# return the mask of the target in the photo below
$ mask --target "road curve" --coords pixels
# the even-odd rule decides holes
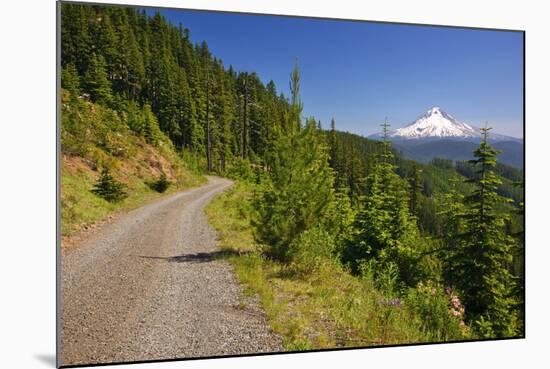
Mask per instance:
[[[71,365],[128,361],[137,361],[282,351],[281,339],[271,331],[263,313],[254,303],[242,304],[241,290],[230,265],[225,261],[213,258],[216,252],[216,233],[208,224],[203,209],[214,196],[232,185],[232,181],[210,176],[208,184],[198,188],[185,191],[127,213],[83,241],[76,247],[61,251],[61,365]]]

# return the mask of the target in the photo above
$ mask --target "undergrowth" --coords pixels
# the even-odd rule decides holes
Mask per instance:
[[[246,294],[258,296],[273,331],[282,336],[286,350],[295,351],[341,347],[361,347],[381,345],[450,341],[472,338],[470,332],[459,319],[450,314],[450,301],[439,285],[420,285],[412,290],[398,291],[391,283],[381,284],[368,273],[353,275],[335,259],[322,256],[313,260],[307,260],[307,254],[289,264],[271,260],[262,253],[263,247],[256,242],[251,224],[252,214],[251,200],[253,191],[253,186],[238,181],[233,187],[213,200],[206,209],[210,222],[219,234],[221,248],[226,251],[227,259],[233,266]],[[311,241],[303,238],[301,242],[319,242],[320,235],[313,233]]]

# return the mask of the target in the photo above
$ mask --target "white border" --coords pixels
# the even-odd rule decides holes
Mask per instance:
[[[0,334],[2,338],[0,366],[7,368],[52,367],[55,350],[55,23],[55,2],[51,0],[13,1],[4,3],[0,27],[1,47],[0,112],[0,197],[0,267],[2,290]],[[434,368],[494,367],[511,368],[548,361],[544,351],[549,330],[547,311],[549,307],[546,270],[549,258],[546,225],[549,208],[547,146],[550,122],[548,116],[549,57],[547,15],[542,2],[482,1],[391,0],[371,2],[344,0],[335,1],[257,0],[212,0],[207,2],[198,0],[135,0],[142,5],[150,5],[314,16],[482,27],[526,29],[527,71],[527,253],[527,339],[520,340],[377,349],[149,364],[142,364],[149,368],[253,368],[310,367],[327,368],[347,365]],[[113,0],[111,4],[128,2]]]

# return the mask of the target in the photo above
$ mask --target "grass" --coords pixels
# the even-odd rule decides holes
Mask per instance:
[[[172,184],[165,193],[159,193],[151,189],[146,183],[147,181],[133,174],[125,176],[124,181],[128,189],[128,197],[122,201],[113,203],[107,201],[91,192],[99,174],[98,172],[84,166],[69,166],[68,160],[79,160],[64,158],[62,166],[61,185],[61,231],[63,236],[70,236],[82,228],[87,227],[106,218],[113,213],[134,209],[154,200],[203,182],[200,178],[186,182]]]
[[[66,237],[103,219],[116,212],[129,210],[143,205],[155,199],[183,189],[199,185],[206,180],[200,171],[200,158],[189,153],[178,153],[165,135],[155,126],[156,142],[150,141],[130,129],[126,114],[121,114],[102,106],[72,98],[68,92],[62,90],[62,117],[61,121],[62,135],[61,192],[61,233]],[[115,179],[125,185],[128,197],[119,202],[109,202],[91,192],[102,168],[108,168]],[[163,174],[171,184],[163,194],[153,191],[150,184],[159,179]]]
[[[369,279],[353,276],[335,261],[328,261],[311,273],[301,273],[299,268],[267,259],[259,251],[263,248],[255,242],[251,222],[251,187],[238,181],[231,189],[220,195],[210,203],[206,210],[210,222],[219,233],[221,249],[228,251],[226,258],[233,266],[246,295],[257,295],[274,332],[282,335],[286,351],[297,351],[341,347],[363,347],[367,346],[424,342],[434,341],[434,333],[424,330],[421,317],[414,313],[413,309],[405,304],[390,306],[386,301],[394,296],[388,296],[379,291]],[[450,340],[444,334],[439,340]]]

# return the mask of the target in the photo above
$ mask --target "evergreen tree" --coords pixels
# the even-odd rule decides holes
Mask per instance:
[[[105,104],[109,105],[112,101],[111,85],[107,77],[107,74],[105,70],[105,62],[102,55],[93,54],[90,61],[90,65],[84,77],[84,85],[86,90],[90,95],[93,101],[101,104]]]
[[[77,70],[74,64],[70,63],[62,68],[61,77],[61,84],[62,88],[66,89],[70,93],[72,98],[77,98],[80,94],[80,78]]]
[[[165,173],[162,173],[158,180],[152,183],[151,187],[156,191],[160,193],[164,193],[167,190],[171,183],[169,182]]]
[[[419,212],[421,205],[422,193],[423,187],[422,175],[421,177],[422,170],[417,167],[419,166],[413,163],[412,169],[412,173],[408,179],[410,188],[410,202],[409,206],[410,214],[418,217]]]
[[[302,232],[321,223],[325,215],[333,195],[333,174],[328,162],[328,149],[323,135],[317,130],[315,119],[308,119],[305,127],[301,129],[300,116],[302,106],[297,95],[299,91],[299,73],[296,65],[291,80],[292,102],[291,113],[287,116],[289,120],[285,122],[285,126],[295,128],[286,130],[278,130],[275,138],[273,151],[268,161],[271,169],[267,187],[260,196],[256,197],[256,205],[258,210],[257,229],[258,237],[272,247],[268,251],[272,256],[281,260],[286,260],[290,257],[289,252],[289,247],[293,240]]]
[[[511,272],[513,239],[504,232],[506,216],[497,209],[504,200],[495,192],[501,181],[494,172],[499,151],[495,150],[488,142],[488,135],[490,128],[482,128],[483,139],[480,145],[474,152],[475,159],[469,161],[476,168],[476,177],[467,181],[475,185],[473,192],[464,198],[465,208],[463,219],[465,232],[458,235],[460,241],[450,261],[453,266],[455,284],[463,292],[468,320],[475,324],[480,334],[487,337],[509,337],[516,333],[516,317],[511,308],[515,302],[512,293],[514,286],[514,280]]]
[[[357,220],[358,233],[357,238],[365,256],[378,257],[383,250],[397,246],[401,238],[409,228],[408,194],[406,184],[395,172],[396,167],[392,162],[394,158],[387,135],[389,125],[385,121],[383,125],[384,131],[383,149],[377,158],[366,180],[366,193],[362,198],[363,204]]]
[[[128,196],[125,190],[125,186],[117,181],[110,175],[110,171],[106,168],[104,168],[94,187],[91,191],[97,195],[101,197],[110,202],[117,202],[122,200]]]
[[[360,196],[361,206],[355,222],[355,233],[350,245],[346,251],[344,257],[353,267],[357,268],[363,260],[372,260],[379,264],[379,270],[386,268],[397,268],[400,282],[412,287],[419,281],[437,273],[431,263],[426,263],[422,256],[426,249],[425,240],[420,238],[415,218],[410,216],[409,203],[409,187],[407,181],[399,177],[396,172],[397,166],[393,164],[394,156],[387,135],[389,125],[385,121],[383,125],[384,131],[384,138],[381,152],[377,154],[366,178],[366,189],[364,195]]]
[[[84,74],[88,67],[92,46],[92,38],[90,34],[89,24],[89,20],[91,16],[91,12],[90,7],[77,4],[63,4],[61,15],[61,62],[62,66],[69,64],[74,64],[81,76]]]

